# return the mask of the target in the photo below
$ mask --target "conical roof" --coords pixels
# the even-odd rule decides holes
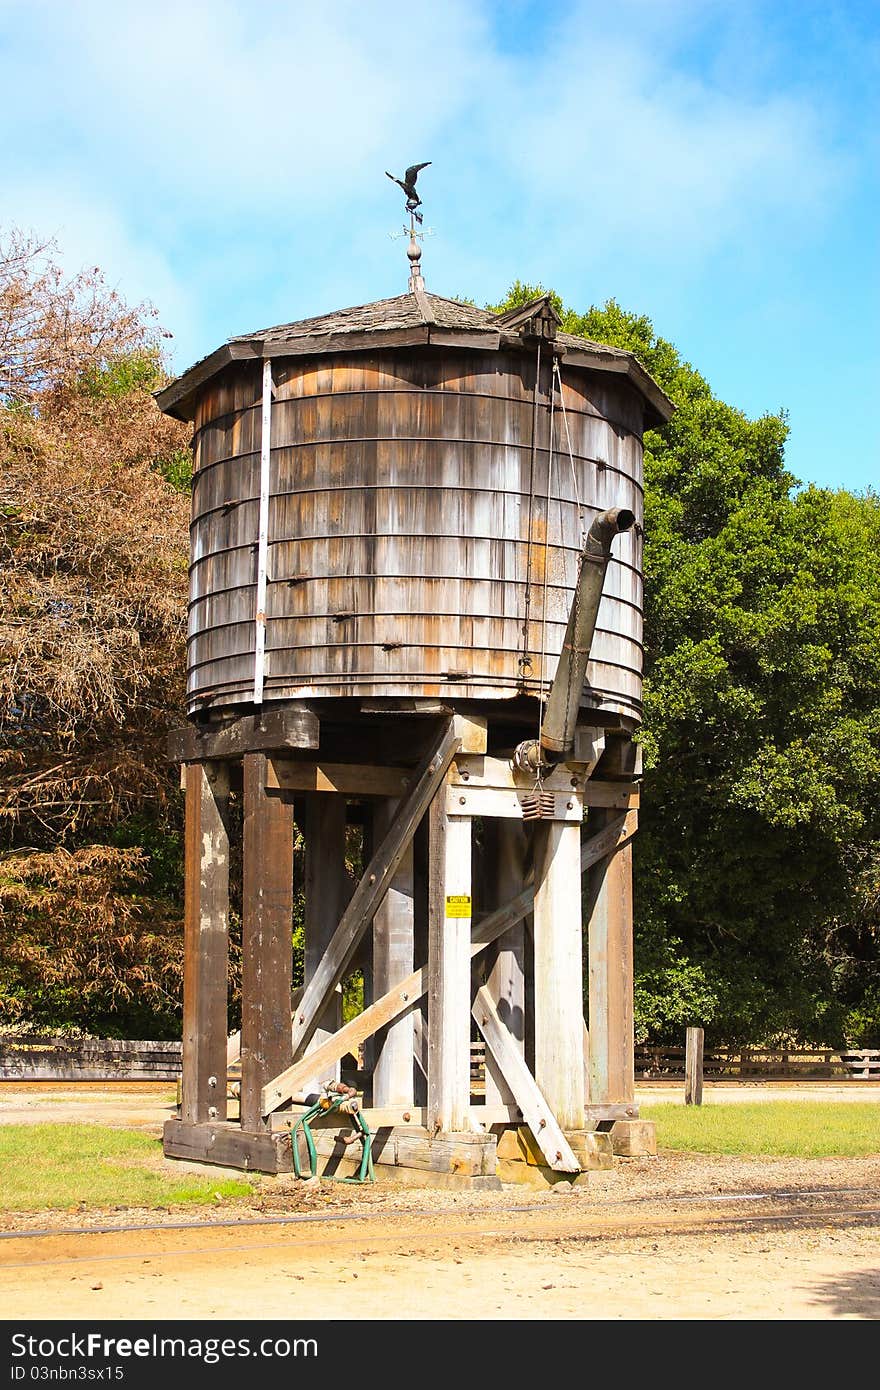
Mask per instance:
[[[674,405],[632,353],[558,330],[559,320],[547,295],[499,315],[468,303],[416,289],[401,295],[230,338],[223,346],[194,364],[155,396],[162,412],[186,420],[193,418],[195,390],[232,361],[316,355],[379,348],[429,345],[469,348],[485,351],[525,347],[537,337],[549,339],[567,366],[626,374],[644,399],[646,428],[664,423],[673,414]]]

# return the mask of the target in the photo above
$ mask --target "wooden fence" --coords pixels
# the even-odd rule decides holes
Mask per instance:
[[[784,1050],[749,1048],[704,1048],[701,1073],[706,1082],[761,1080],[811,1080],[815,1081],[880,1080],[880,1050],[788,1049]],[[685,1078],[685,1047],[638,1046],[635,1050],[636,1079],[650,1081],[679,1081]]]
[[[0,1038],[0,1080],[39,1081],[178,1081],[181,1071],[181,1043],[33,1036]],[[748,1048],[705,1048],[702,1061],[702,1078],[708,1082],[773,1080],[848,1081],[880,1080],[880,1049],[836,1051],[829,1049],[780,1050]],[[685,1047],[636,1046],[635,1053],[635,1079],[653,1082],[677,1082],[685,1080]],[[482,1088],[484,1072],[484,1043],[471,1044],[471,1076],[474,1089]]]
[[[175,1081],[180,1077],[182,1044],[178,1041],[168,1042],[72,1038],[66,1037],[20,1036],[0,1039],[0,1080],[39,1081]]]

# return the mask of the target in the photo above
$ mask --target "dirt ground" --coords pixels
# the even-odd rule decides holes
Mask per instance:
[[[810,1087],[811,1098],[873,1100],[878,1106],[878,1156],[866,1159],[812,1160],[707,1157],[664,1152],[654,1158],[616,1159],[613,1171],[593,1173],[586,1187],[535,1190],[509,1185],[495,1193],[397,1187],[379,1177],[372,1187],[264,1176],[253,1199],[218,1202],[212,1207],[0,1215],[0,1305],[4,1319],[347,1320],[859,1320],[880,1318],[880,1090],[869,1086]],[[175,1102],[169,1087],[27,1086],[0,1086],[0,1123],[83,1120],[141,1128],[158,1135]],[[706,1088],[704,1104],[792,1097],[788,1088],[760,1086]],[[638,1088],[639,1102],[683,1099],[678,1088]],[[177,1173],[184,1166],[157,1156],[156,1162]]]

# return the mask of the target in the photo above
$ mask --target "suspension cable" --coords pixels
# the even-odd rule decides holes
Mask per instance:
[[[551,374],[547,490],[545,518],[543,589],[542,602],[540,689],[538,728],[538,744],[540,748],[546,700],[545,685],[547,598],[548,592],[550,513],[554,457],[555,417],[554,413],[555,401],[555,387],[552,372]],[[535,780],[540,784],[540,766]]]
[[[584,519],[584,511],[580,496],[577,474],[574,461],[573,451],[563,392],[561,374],[558,360],[554,360],[554,370],[558,384],[560,402],[565,430],[576,504],[581,532],[581,543],[582,547],[586,537],[586,531]]]

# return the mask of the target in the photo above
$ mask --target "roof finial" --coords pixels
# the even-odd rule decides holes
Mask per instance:
[[[425,291],[425,284],[420,265],[422,249],[419,243],[414,223],[411,223],[410,240],[407,250],[407,254],[411,267],[408,287],[410,292],[418,290]]]

